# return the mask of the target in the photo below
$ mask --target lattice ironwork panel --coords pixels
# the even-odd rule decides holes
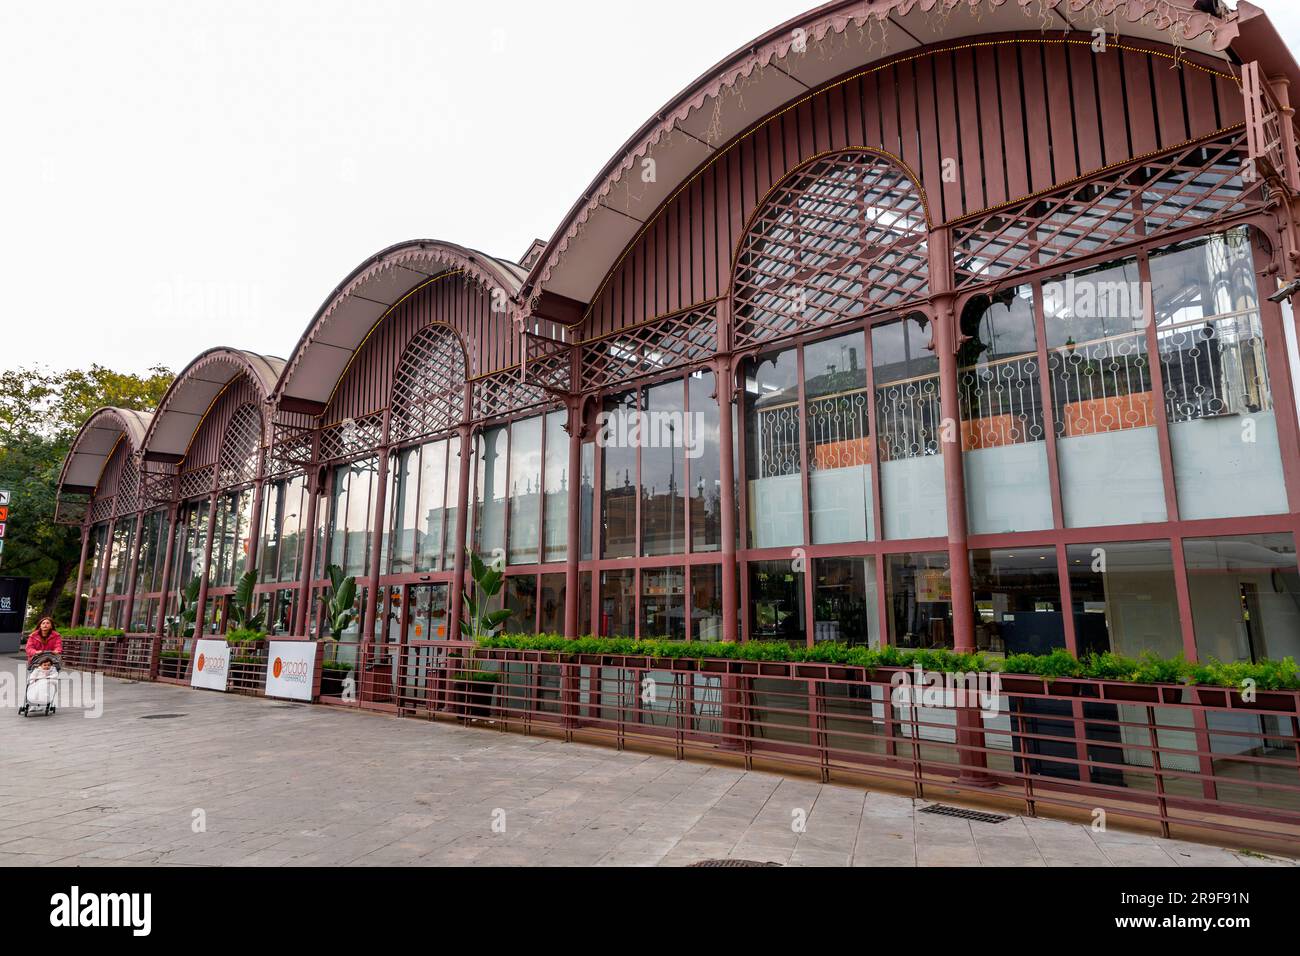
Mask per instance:
[[[408,344],[395,375],[391,399],[391,440],[398,442],[451,430],[465,419],[465,401],[466,363],[464,351],[455,333],[442,325],[423,328]]]
[[[140,466],[136,455],[132,454],[126,456],[117,485],[114,510],[117,515],[129,514],[136,510],[139,490],[139,484]]]
[[[314,431],[310,428],[277,422],[274,425],[274,435],[267,468],[269,475],[278,476],[302,470],[312,464],[313,440]]]
[[[483,420],[546,404],[554,400],[554,395],[543,385],[532,379],[531,370],[527,381],[521,381],[519,368],[515,367],[478,378],[473,383],[474,420]]]
[[[91,498],[87,495],[78,495],[60,494],[57,502],[55,519],[56,524],[70,526],[81,526],[84,522],[90,509]]]
[[[214,466],[209,465],[182,473],[178,480],[178,497],[182,500],[198,497],[206,497],[213,492]]]
[[[821,159],[797,173],[770,198],[757,215],[743,241],[736,265],[734,339],[737,346],[793,334],[807,327],[826,325],[923,298],[928,294],[927,216],[922,196],[910,178],[895,163],[870,153],[848,152]]]
[[[655,320],[606,337],[584,343],[582,347],[581,378],[583,390],[589,390],[660,373],[668,369],[693,365],[709,359],[718,350],[716,305]]]
[[[256,477],[258,459],[262,438],[262,418],[258,407],[250,402],[237,407],[231,418],[224,437],[219,462],[220,475],[219,482],[224,489],[254,481]]]
[[[141,505],[146,506],[171,503],[177,489],[176,473],[171,466],[150,465],[146,463],[141,473]]]
[[[953,241],[957,287],[964,288],[1134,242],[1177,229],[1219,221],[1257,208],[1263,204],[1263,179],[1247,182],[1241,175],[1245,157],[1244,134],[1238,133],[1161,158],[1119,167],[1096,178],[1019,205],[997,211],[954,227]]]
[[[374,415],[359,419],[349,419],[321,430],[320,460],[324,462],[348,459],[371,453],[383,444],[383,415]]]
[[[91,509],[91,519],[92,523],[97,524],[108,520],[112,518],[114,513],[114,498],[108,497],[95,500]]]

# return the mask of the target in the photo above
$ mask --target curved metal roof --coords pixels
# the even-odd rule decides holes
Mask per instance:
[[[269,399],[285,366],[283,359],[231,348],[219,347],[204,352],[179,374],[161,400],[141,446],[147,458],[155,461],[176,462],[183,458],[198,427],[214,401],[229,384],[242,374],[247,374],[258,388],[264,400]]]
[[[273,391],[287,410],[320,413],[353,355],[366,340],[377,322],[411,293],[439,276],[459,272],[485,289],[501,289],[514,304],[528,271],[519,265],[452,243],[435,240],[415,240],[391,246],[362,263],[327,297],[293,351]]]
[[[585,309],[622,253],[666,200],[677,192],[701,166],[744,131],[776,109],[853,70],[899,54],[950,39],[1035,30],[1091,30],[1099,25],[1130,38],[1166,43],[1176,40],[1183,49],[1228,61],[1228,49],[1239,36],[1245,21],[1258,18],[1253,30],[1268,22],[1258,9],[1243,1],[1235,13],[1209,0],[986,0],[975,5],[969,0],[833,0],[771,30],[714,66],[669,102],[633,135],[604,167],[565,218],[532,269],[521,293],[527,308],[561,321],[573,321],[575,306]],[[656,182],[644,183],[640,175],[626,175],[647,159],[655,160]],[[555,309],[541,301],[548,296],[558,297]],[[829,35],[839,36],[835,42],[814,46]],[[723,94],[743,87],[743,96]]]
[[[88,493],[96,487],[105,466],[120,441],[126,440],[131,451],[135,452],[141,449],[152,419],[151,413],[105,406],[93,413],[78,433],[71,446],[60,473],[59,486],[64,490]]]

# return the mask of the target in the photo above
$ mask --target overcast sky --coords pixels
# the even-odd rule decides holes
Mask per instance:
[[[327,294],[360,262],[387,245],[413,238],[441,238],[517,260],[535,237],[546,239],[610,155],[655,111],[717,60],[818,0],[651,0],[645,3],[498,1],[330,0],[138,0],[29,3],[6,0],[0,8],[0,81],[5,135],[0,140],[1,368],[38,362],[61,369],[98,363],[136,372],[161,363],[177,371],[202,350],[221,344],[286,356]],[[1300,3],[1263,0],[1290,43],[1300,48]]]

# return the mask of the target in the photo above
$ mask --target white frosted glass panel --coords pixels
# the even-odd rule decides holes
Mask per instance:
[[[1058,439],[1057,450],[1060,470],[1065,525],[1072,528],[1093,527],[1164,522],[1167,518],[1157,432],[1152,426],[1113,432]]]
[[[1182,520],[1192,520],[1286,513],[1288,505],[1281,464],[1276,418],[1271,410],[1248,414],[1206,418],[1170,425],[1170,434],[1179,501],[1179,512]],[[1246,423],[1253,421],[1254,441],[1250,441]]]
[[[795,546],[803,544],[802,475],[794,475],[760,479],[749,483],[749,506],[751,534],[754,548]]]
[[[887,538],[893,540],[940,537],[947,535],[945,486],[942,455],[930,455],[881,463],[883,519]]]
[[[990,534],[1051,529],[1053,517],[1046,448],[1042,441],[968,451],[964,457],[969,532],[973,534]]]
[[[810,478],[811,497],[814,505],[811,515],[813,542],[819,544],[839,543],[874,540],[874,516],[872,512],[872,479],[870,466],[858,466],[811,472]]]

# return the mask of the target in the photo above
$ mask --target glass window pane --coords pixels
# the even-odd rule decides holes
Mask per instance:
[[[476,541],[476,549],[487,561],[497,551],[504,557],[504,538],[508,434],[504,427],[490,428],[478,438]]]
[[[391,497],[393,524],[390,551],[389,574],[409,574],[415,567],[416,540],[418,516],[418,488],[421,451],[418,447],[401,451],[394,460],[393,467]]]
[[[972,587],[975,610],[976,644],[978,649],[997,654],[1048,654],[1055,649],[1065,647],[1064,614],[1056,550],[1052,548],[1017,548],[1002,550],[979,550],[971,552]]]
[[[892,540],[943,536],[947,534],[945,485],[940,437],[942,415],[937,356],[928,349],[930,336],[925,319],[911,317],[872,326],[873,371],[877,420],[877,436],[880,460],[882,507],[885,537]]]
[[[1294,536],[1284,533],[1186,540],[1184,545],[1198,655],[1203,661],[1212,658],[1223,662],[1281,660],[1288,657],[1300,658],[1300,577]]]
[[[1049,529],[1054,526],[1035,323],[1033,286],[1005,290],[994,299],[984,295],[972,301],[963,314],[962,331],[967,337],[958,354],[958,390],[962,413],[962,438],[969,530],[974,535]]]
[[[635,600],[634,581],[635,573],[631,568],[601,573],[600,637],[635,637]]]
[[[645,389],[645,413],[642,417],[640,435],[641,477],[642,553],[647,556],[684,553],[685,489],[685,383],[679,380]]]
[[[1067,554],[1077,646],[1080,657],[1108,651],[1135,658],[1148,651],[1163,657],[1176,657],[1184,652],[1171,547],[1168,541],[1069,546]]]
[[[690,568],[692,632],[691,638],[696,641],[719,642],[724,639],[722,588],[722,572],[719,566],[697,566]]]
[[[504,584],[505,607],[513,612],[503,625],[502,633],[530,635],[537,633],[538,584],[536,575],[509,576]]]
[[[641,573],[641,623],[640,634],[643,639],[665,638],[676,640],[686,640],[685,611],[685,574],[682,568],[644,569]]]
[[[696,553],[715,552],[721,550],[721,511],[720,448],[719,439],[720,415],[718,402],[714,396],[715,378],[711,372],[693,374],[688,380],[688,397],[690,413],[687,419],[689,438],[687,445],[690,473],[690,498],[691,550]]]
[[[857,332],[850,335],[805,346],[804,359],[807,418],[811,527],[814,544],[875,540],[872,464],[873,456],[867,385],[865,334]]]
[[[461,462],[459,437],[453,437],[446,442],[447,465],[444,512],[445,518],[445,529],[443,537],[442,566],[443,570],[451,570],[454,566],[456,547],[456,532],[460,502],[460,474]]]
[[[562,573],[541,574],[540,605],[540,620],[539,633],[545,634],[564,635],[565,606],[566,596],[566,575]]]
[[[582,470],[580,494],[580,529],[581,549],[580,560],[591,560],[593,556],[593,529],[595,493],[594,489],[595,455],[596,447],[594,443],[589,442],[582,445]]]
[[[748,485],[749,537],[752,548],[782,547],[804,544],[801,439],[802,432],[799,399],[797,350],[790,350],[749,362],[745,385],[746,435],[746,474]]]
[[[539,560],[542,482],[542,418],[534,418],[512,424],[510,444],[510,528],[509,563],[514,564],[537,564]]]
[[[602,434],[601,447],[603,474],[602,516],[602,552],[604,558],[622,558],[636,556],[636,523],[637,461],[636,448],[624,440],[637,413],[637,393],[631,392],[606,401],[605,410],[609,425]]]
[[[806,644],[806,622],[803,587],[803,573],[794,571],[792,561],[769,561],[749,563],[751,640],[789,641],[794,644]]]
[[[1164,522],[1167,516],[1154,395],[1148,350],[1143,292],[1137,260],[1124,260],[1043,284],[1043,296],[1056,438],[1065,524],[1069,528]]]
[[[879,646],[878,598],[875,559],[870,557],[821,559],[815,560],[815,641],[834,641],[854,645]]]
[[[443,547],[447,458],[447,441],[425,445],[420,451],[418,503],[414,520],[416,548],[416,571],[440,570]]]
[[[890,555],[886,560],[886,586],[888,593],[888,620],[891,644],[904,648],[953,648],[954,642],[952,589],[947,553]]]
[[[1151,265],[1155,311],[1180,517],[1187,520],[1287,513],[1288,509],[1276,419],[1266,357],[1249,229],[1243,227],[1222,235],[1207,237],[1152,256]]]
[[[546,439],[545,466],[544,553],[543,563],[557,563],[567,560],[569,479],[568,470],[570,439],[566,430],[567,412],[560,411],[548,414],[545,419]]]

